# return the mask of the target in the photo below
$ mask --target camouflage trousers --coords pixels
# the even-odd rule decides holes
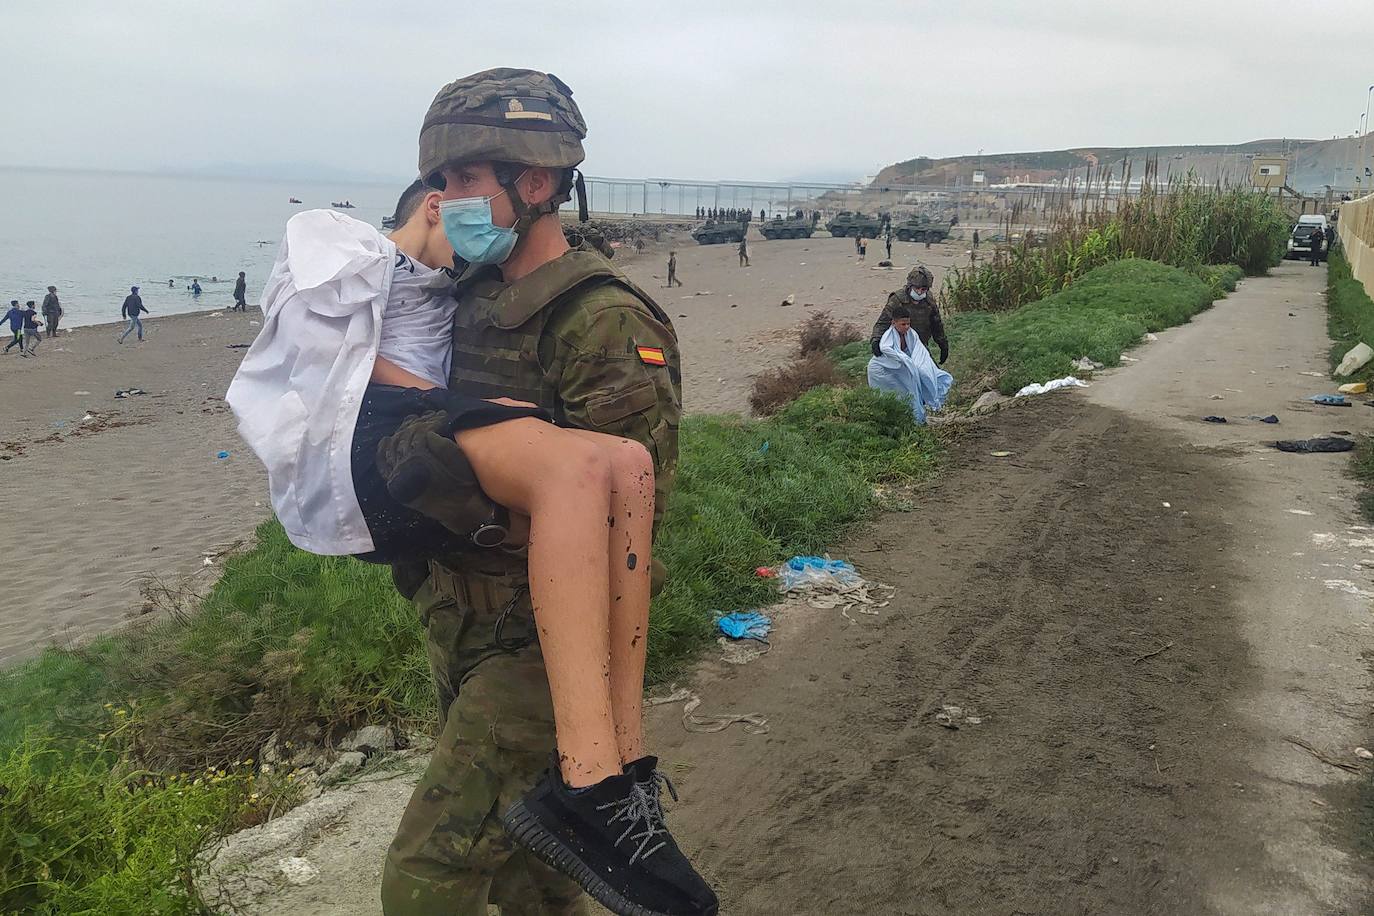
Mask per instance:
[[[428,633],[428,653],[438,692],[441,733],[429,764],[409,802],[386,858],[382,881],[382,903],[386,916],[488,916],[488,903],[498,907],[502,916],[584,916],[588,912],[580,887],[513,844],[499,823],[499,814],[531,786],[548,763],[555,745],[554,721],[544,663],[536,640],[522,561],[518,572],[454,574],[436,564],[414,599]]]

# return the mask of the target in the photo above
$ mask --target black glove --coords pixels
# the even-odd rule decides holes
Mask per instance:
[[[472,467],[448,430],[449,416],[445,411],[432,411],[407,418],[394,434],[383,439],[377,449],[377,465],[391,495],[401,503],[439,522],[457,534],[471,537],[478,547],[496,546],[505,540],[508,515],[506,510],[489,499],[481,489]]]
[[[947,341],[936,341],[940,352],[939,359],[937,364],[942,365],[946,362],[949,356],[949,347]]]
[[[873,356],[876,357],[881,356],[880,339],[876,338],[871,340],[871,351]]]

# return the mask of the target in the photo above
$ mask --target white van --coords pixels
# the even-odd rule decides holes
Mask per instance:
[[[1309,256],[1311,247],[1309,239],[1313,228],[1319,228],[1325,236],[1328,225],[1328,220],[1326,216],[1321,214],[1307,214],[1301,216],[1290,233],[1287,246],[1286,258],[1303,258]],[[1325,259],[1327,253],[1324,247],[1321,258]]]

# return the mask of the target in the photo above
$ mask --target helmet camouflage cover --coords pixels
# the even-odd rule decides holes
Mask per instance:
[[[933,283],[933,276],[929,269],[924,266],[918,266],[910,271],[907,277],[907,282],[909,286],[929,289]]]
[[[572,169],[586,158],[581,141],[586,135],[586,125],[569,87],[554,75],[526,69],[495,68],[464,77],[443,87],[435,97],[425,117],[419,140],[419,175],[431,184],[444,167],[461,162],[496,161],[560,169]]]

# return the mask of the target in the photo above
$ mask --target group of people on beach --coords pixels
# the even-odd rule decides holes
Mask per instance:
[[[54,286],[49,286],[41,308],[42,318],[37,317],[40,313],[33,300],[28,300],[22,309],[17,299],[11,301],[5,317],[12,337],[4,349],[5,354],[17,345],[21,356],[29,357],[37,354],[45,327],[48,339],[57,335],[63,312]]]

